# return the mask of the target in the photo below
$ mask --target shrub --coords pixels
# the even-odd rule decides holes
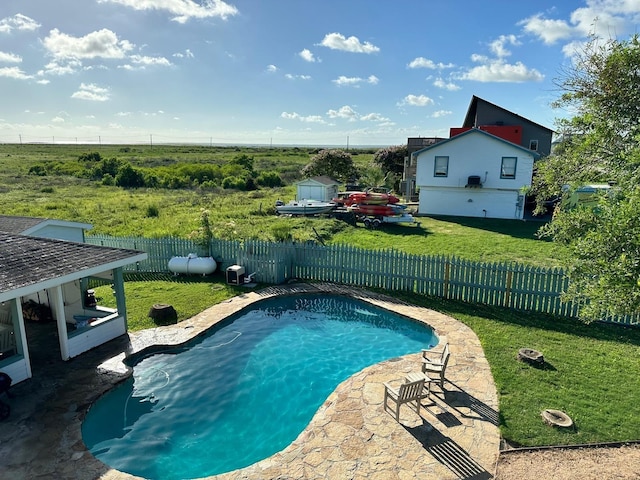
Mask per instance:
[[[266,172],[262,172],[256,179],[256,183],[261,186],[270,187],[279,187],[283,185],[282,179],[278,173],[274,171],[268,171]]]
[[[246,183],[244,179],[239,177],[234,176],[230,176],[223,179],[222,186],[224,189],[228,189],[245,190]]]
[[[146,211],[146,217],[149,218],[155,218],[159,217],[159,208],[155,205],[148,205]]]

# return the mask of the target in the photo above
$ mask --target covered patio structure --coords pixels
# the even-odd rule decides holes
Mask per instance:
[[[7,233],[0,233],[0,371],[7,373],[12,379],[14,384],[32,377],[32,365],[30,359],[30,348],[25,321],[42,322],[55,322],[61,358],[66,361],[127,332],[127,317],[122,268],[127,265],[147,259],[147,253],[137,251],[104,247],[75,242]],[[95,299],[91,298],[89,286],[93,280],[112,285],[116,308],[109,308],[95,304]]]

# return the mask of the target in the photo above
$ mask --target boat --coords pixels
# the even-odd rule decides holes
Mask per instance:
[[[345,199],[344,204],[348,206],[356,204],[379,205],[395,204],[399,202],[399,198],[387,193],[369,192],[356,192],[349,195],[348,199]]]
[[[384,216],[400,215],[404,213],[406,206],[394,204],[381,205],[375,204],[355,204],[348,207],[348,210],[360,215]]]
[[[308,200],[304,199],[299,201],[294,200],[287,203],[279,202],[276,203],[276,210],[277,214],[288,215],[316,215],[330,212],[335,208],[335,204],[332,202],[326,202],[314,200]]]

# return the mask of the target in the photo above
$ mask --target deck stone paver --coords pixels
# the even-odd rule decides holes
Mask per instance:
[[[341,383],[321,406],[307,427],[290,446],[272,456],[248,467],[213,477],[217,480],[290,479],[364,479],[368,480],[451,479],[489,479],[495,476],[500,444],[497,394],[490,370],[477,336],[467,326],[448,316],[358,288],[328,284],[305,284],[301,283],[249,292],[214,306],[179,324],[130,333],[66,363],[56,363],[57,375],[52,379],[38,374],[39,367],[34,365],[34,378],[15,386],[11,417],[0,424],[0,478],[25,479],[32,478],[130,480],[138,477],[109,468],[90,454],[82,442],[81,423],[90,404],[130,373],[123,360],[128,356],[162,346],[177,345],[205,332],[211,326],[257,301],[277,295],[320,292],[348,295],[430,325],[439,336],[446,335],[452,351],[444,390],[432,385],[432,397],[423,399],[420,417],[412,406],[402,405],[398,423],[392,411],[383,408],[384,382],[397,383],[410,373],[420,371],[421,353],[415,353],[370,366]]]

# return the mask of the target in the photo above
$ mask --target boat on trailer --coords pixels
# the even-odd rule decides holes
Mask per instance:
[[[276,213],[282,215],[301,215],[305,216],[322,214],[331,212],[335,208],[335,204],[332,202],[327,202],[303,199],[299,201],[294,200],[287,203],[279,202],[276,205]]]

